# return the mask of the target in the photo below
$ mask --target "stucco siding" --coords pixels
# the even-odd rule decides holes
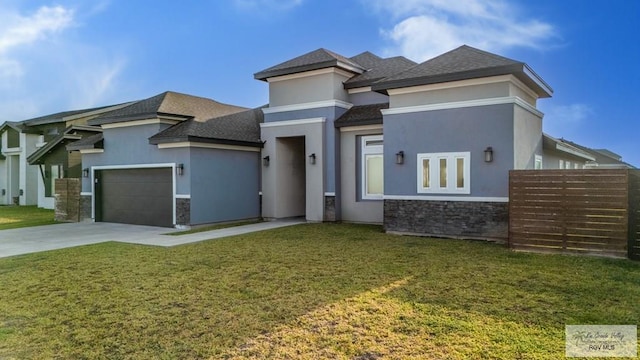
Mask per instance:
[[[570,169],[575,169],[574,164],[578,163],[578,168],[582,169],[583,165],[585,165],[585,160],[579,157],[568,154],[564,152],[553,150],[545,149],[543,155],[543,169],[560,169],[560,160],[562,160],[564,167],[562,168],[566,168],[566,163],[568,160],[570,163]]]
[[[259,197],[260,185],[260,152],[254,152],[214,149],[192,148],[190,152],[190,166],[185,168],[184,175],[178,177],[191,179],[191,199],[190,220],[192,225],[253,218],[258,218],[260,214],[260,201]]]
[[[534,169],[535,155],[542,155],[542,119],[536,115],[518,106],[514,106],[514,169]]]
[[[390,107],[392,108],[435,104],[462,101],[504,97],[509,96],[509,82],[501,82],[488,84],[465,86],[436,90],[432,90],[403,94],[394,95],[390,96]]]
[[[320,101],[333,100],[337,100],[348,101],[348,95],[343,86],[343,82],[349,78],[339,73],[326,73],[311,76],[271,82],[269,84],[269,103],[271,107]]]
[[[282,124],[278,126],[263,126],[261,130],[262,138],[266,143],[261,156],[270,156],[270,166],[262,166],[262,184],[263,204],[262,213],[265,218],[278,218],[291,216],[290,210],[296,208],[297,204],[287,204],[284,209],[280,203],[284,199],[288,201],[295,201],[295,197],[285,195],[292,187],[297,186],[296,179],[291,179],[290,168],[297,157],[304,156],[305,200],[305,211],[306,219],[312,221],[324,221],[324,192],[329,191],[325,187],[326,172],[330,169],[329,164],[333,164],[335,160],[333,154],[328,158],[323,151],[325,140],[326,121],[318,120],[312,123],[293,125]],[[287,153],[286,144],[278,142],[278,138],[294,138],[304,138],[304,149],[297,149],[293,145],[288,147],[290,151],[296,151],[296,154]],[[309,154],[316,154],[316,163],[311,165],[308,158]]]
[[[341,220],[349,222],[374,223],[383,223],[383,200],[362,200],[359,191],[361,191],[361,172],[360,145],[359,140],[361,136],[368,135],[381,135],[382,129],[377,130],[357,131],[340,132],[340,146],[341,152],[340,161],[340,170],[341,176],[340,185]]]
[[[508,197],[508,171],[513,168],[514,159],[513,146],[514,136],[512,104],[493,105],[390,115],[384,115],[384,137],[385,195],[408,196],[424,195],[417,192],[417,176],[418,172],[417,153],[470,152],[470,194],[442,194],[443,196],[476,197]],[[491,163],[484,162],[484,150],[489,146],[493,147],[494,159]],[[395,164],[395,154],[402,150],[405,155],[405,164]],[[432,196],[440,196],[440,194],[428,194]]]
[[[349,95],[349,102],[354,105],[366,105],[371,104],[384,103],[389,101],[389,97],[383,94],[371,91],[356,93]]]

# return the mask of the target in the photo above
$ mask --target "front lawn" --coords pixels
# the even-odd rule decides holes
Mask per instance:
[[[36,206],[0,206],[0,230],[44,225],[48,225],[56,223],[54,220],[54,211],[46,209],[39,208]]]
[[[0,358],[154,359],[241,358],[306,359],[555,359],[564,357],[564,324],[640,324],[640,263],[626,260],[514,253],[498,245],[479,242],[392,236],[382,233],[380,227],[336,224],[306,224],[171,248],[109,243],[0,259]]]

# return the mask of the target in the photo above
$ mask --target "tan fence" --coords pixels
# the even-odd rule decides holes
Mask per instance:
[[[640,172],[633,170],[594,170],[531,170],[510,172],[509,217],[509,245],[512,249],[548,252],[576,253],[618,257],[640,258]]]

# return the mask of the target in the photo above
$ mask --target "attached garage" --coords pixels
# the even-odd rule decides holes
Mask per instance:
[[[174,222],[173,207],[173,183],[172,168],[161,168],[111,169],[95,171],[95,192],[96,196],[95,209],[96,221],[167,227],[172,227]]]

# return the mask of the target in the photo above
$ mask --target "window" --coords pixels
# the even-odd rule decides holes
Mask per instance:
[[[453,193],[470,194],[470,152],[461,152],[459,153],[426,153],[418,154],[418,193]]]
[[[363,136],[361,139],[361,152],[362,156],[361,160],[362,168],[362,199],[382,199],[384,193],[383,170],[383,135],[377,135],[375,136]]]
[[[559,160],[559,169],[564,169],[564,160]]]
[[[534,165],[534,169],[538,170],[543,168],[542,156],[540,155],[535,155]]]
[[[571,163],[570,161],[566,161],[565,164],[565,169],[571,169]]]

